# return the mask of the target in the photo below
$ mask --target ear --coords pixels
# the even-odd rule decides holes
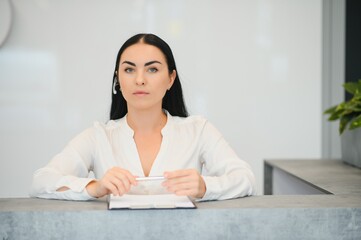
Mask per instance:
[[[174,82],[177,75],[176,70],[173,70],[171,74],[170,75],[170,79],[168,89],[169,91],[172,86]]]

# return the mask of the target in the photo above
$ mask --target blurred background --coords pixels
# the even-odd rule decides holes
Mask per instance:
[[[344,99],[341,85],[343,81],[344,19],[345,1],[325,0],[197,0],[109,0],[105,1],[95,0],[0,0],[0,24],[1,28],[0,69],[0,197],[27,197],[33,172],[48,163],[54,155],[60,152],[71,139],[96,121],[106,122],[109,118],[112,78],[117,52],[124,41],[133,35],[142,32],[154,33],[164,39],[171,47],[174,53],[188,108],[192,115],[202,115],[209,119],[221,132],[240,157],[251,165],[256,175],[259,194],[263,193],[263,160],[281,158],[293,159],[340,158],[337,124],[326,122],[322,110]]]

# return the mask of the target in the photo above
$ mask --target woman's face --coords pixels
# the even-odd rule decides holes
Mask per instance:
[[[133,110],[162,109],[162,100],[167,90],[170,89],[176,76],[176,72],[175,70],[170,74],[168,70],[168,66],[164,54],[157,47],[143,43],[137,43],[127,48],[121,55],[118,72],[118,78],[122,93],[127,102],[128,110]]]

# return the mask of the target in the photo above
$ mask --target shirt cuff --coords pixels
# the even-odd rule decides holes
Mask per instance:
[[[66,199],[70,198],[70,199],[74,198],[74,200],[88,200],[97,199],[90,195],[86,189],[86,186],[92,181],[96,179],[92,178],[80,178],[73,176],[64,176],[57,182],[55,187],[56,187],[55,191],[61,187],[65,187],[69,188],[69,190],[61,192],[55,192],[58,194],[63,194]]]
[[[81,178],[73,176],[64,176],[55,184],[56,190],[62,187],[67,187],[71,190],[75,192],[82,192],[88,183],[94,180],[93,178]]]
[[[201,198],[195,199],[196,202],[206,201],[210,200],[214,200],[217,199],[218,195],[214,193],[214,190],[212,190],[217,183],[216,184],[217,179],[215,177],[205,176],[201,176],[203,179],[205,183],[206,187],[206,191],[203,197]]]

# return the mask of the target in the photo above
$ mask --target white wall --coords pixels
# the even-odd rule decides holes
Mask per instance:
[[[122,43],[132,35],[141,32],[154,32],[169,43],[175,55],[188,106],[191,113],[204,115],[218,128],[240,156],[252,165],[258,181],[259,193],[263,188],[263,158],[317,158],[321,156],[321,58],[322,12],[320,0],[285,0],[233,1],[203,0],[149,1],[145,0],[127,1],[68,0],[60,1],[34,0],[13,0],[14,13],[11,34],[0,50],[0,197],[14,197],[27,196],[33,171],[47,163],[75,135],[92,124],[94,120],[107,121],[109,112],[112,75],[116,54]]]

